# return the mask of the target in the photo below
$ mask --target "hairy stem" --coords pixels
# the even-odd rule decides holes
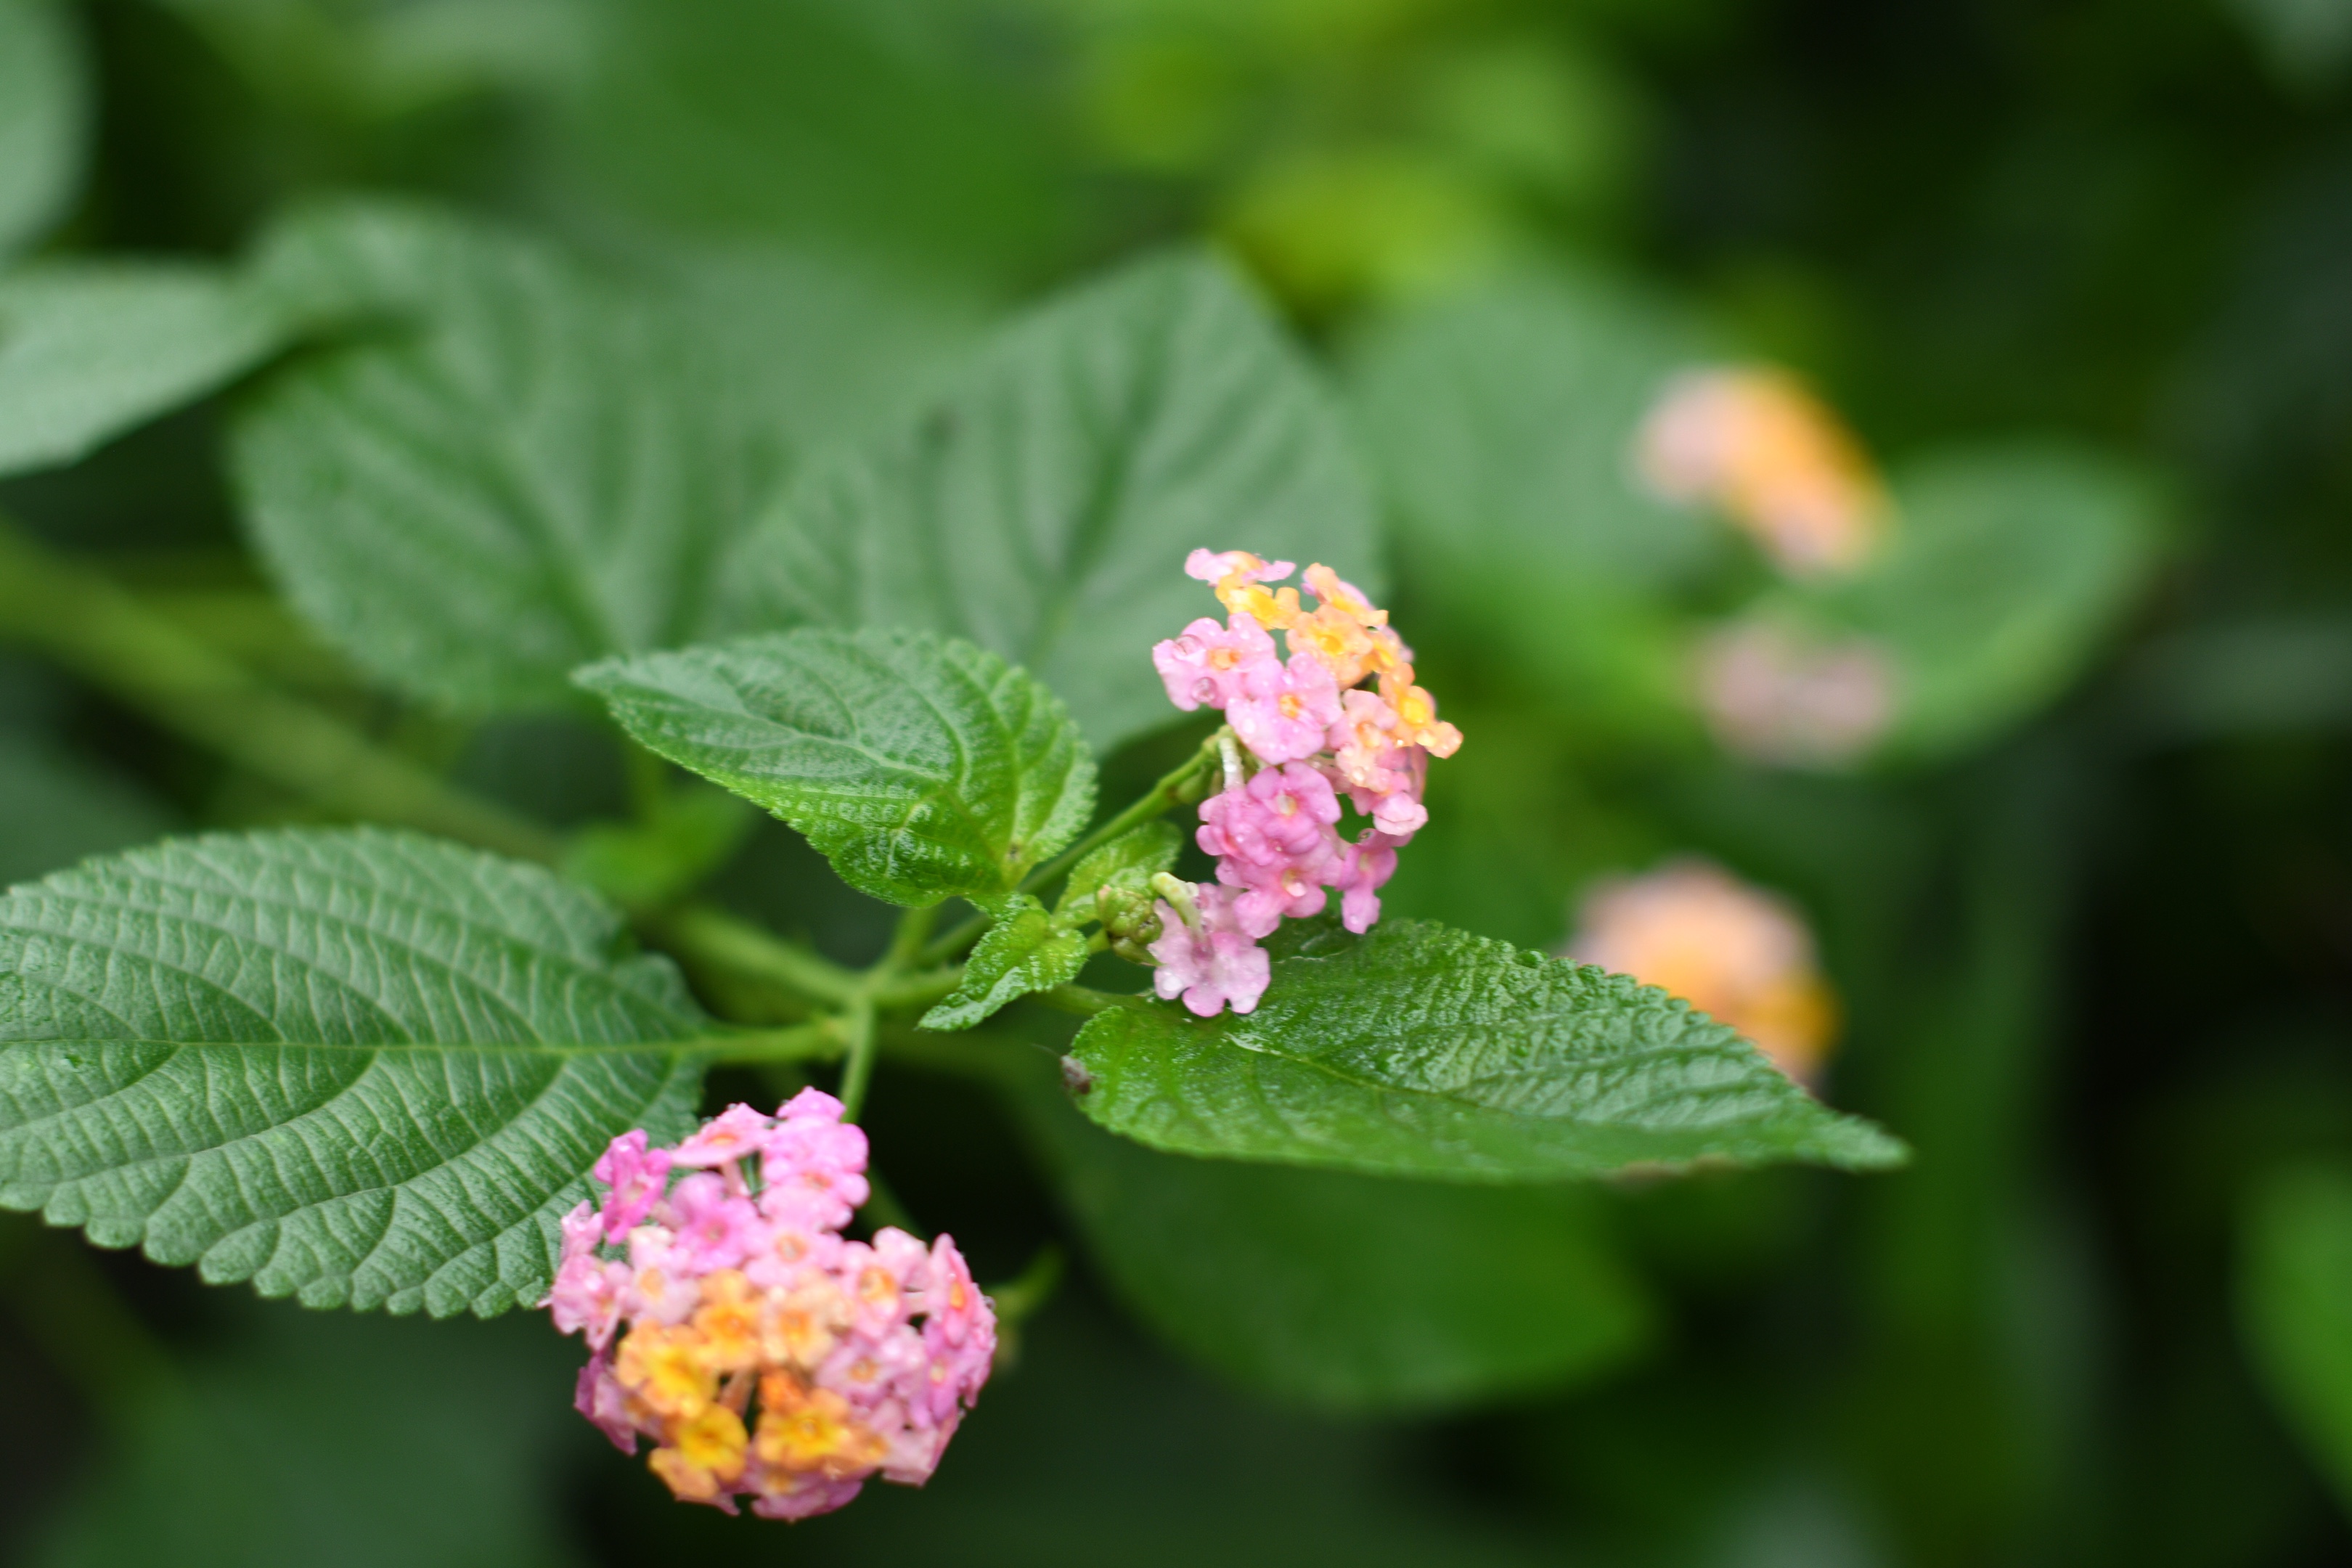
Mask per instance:
[[[722,1037],[711,1048],[709,1058],[713,1066],[761,1066],[781,1063],[831,1059],[843,1055],[846,1037],[838,1020],[828,1018],[812,1024],[775,1029],[740,1031]]]
[[[839,1026],[847,1039],[847,1051],[838,1095],[844,1104],[843,1121],[854,1122],[859,1118],[870,1082],[876,1056],[877,1021],[872,999],[862,994],[854,1000],[840,1018]]]
[[[310,703],[285,696],[109,580],[69,562],[0,518],[0,637],[35,650],[245,771],[351,817],[399,823],[525,858],[552,863],[562,852],[558,836],[499,806],[458,790]]]
[[[739,976],[768,982],[809,1001],[843,1007],[864,995],[866,979],[807,949],[776,936],[756,925],[705,904],[685,908],[650,921],[647,934],[691,964],[707,965]]]
[[[1218,764],[1217,737],[1212,737],[1184,763],[1162,777],[1141,797],[1056,857],[1034,870],[1021,884],[1022,890],[1034,892],[1067,872],[1080,858],[1104,844],[1162,815],[1181,800],[1184,789],[1200,775]],[[986,914],[974,914],[923,950],[919,960],[926,964],[940,963],[961,953],[986,930],[991,921]]]

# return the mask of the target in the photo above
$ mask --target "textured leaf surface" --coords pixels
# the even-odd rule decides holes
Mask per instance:
[[[760,804],[805,835],[852,887],[902,905],[924,906],[951,896],[1009,892],[1034,863],[1072,841],[1093,811],[1095,766],[1076,725],[1055,695],[1019,669],[970,645],[906,631],[872,629],[853,633],[808,629],[726,645],[610,661],[579,672],[579,682],[604,699],[615,718],[640,744]]]
[[[544,1291],[562,1210],[586,1194],[585,1172],[611,1137],[633,1126],[672,1136],[691,1123],[702,1058],[678,1044],[697,1034],[701,1018],[667,960],[620,956],[621,920],[608,906],[542,871],[414,836],[364,829],[205,837],[86,864],[0,898],[0,1205],[36,1210],[107,1247],[141,1246],[150,1257],[313,1305],[493,1313]]]
[[[1948,752],[1972,743],[2054,698],[2078,675],[2116,627],[2155,564],[2161,500],[2147,477],[2104,457],[2055,445],[2039,444],[1947,452],[1892,476],[1901,521],[1891,547],[1870,573],[1832,601],[1838,614],[1892,649],[1899,668],[1901,713],[1889,747],[1923,753]]]
[[[1181,833],[1170,822],[1150,822],[1105,844],[1082,858],[1073,868],[1055,910],[1056,919],[1074,925],[1097,918],[1096,898],[1103,886],[1111,885],[1142,890],[1154,874],[1172,868],[1182,842]]]
[[[2240,1315],[2255,1365],[2274,1401],[2302,1436],[2313,1458],[2348,1506],[2352,1506],[2352,1171],[2335,1164],[2289,1170],[2258,1186],[2247,1212],[2238,1291]]]
[[[1177,718],[1150,663],[1150,647],[1214,605],[1181,567],[1192,547],[1244,548],[1305,563],[1320,559],[1376,593],[1374,507],[1335,411],[1302,358],[1222,264],[1190,253],[1150,260],[1046,306],[1003,334],[940,402],[886,440],[809,468],[743,552],[738,618],[754,627],[786,623],[911,626],[967,638],[1030,669],[1061,695],[1099,747]]]
[[[1023,1084],[1018,1106],[1097,1261],[1133,1312],[1171,1342],[1236,1381],[1292,1399],[1345,1408],[1426,1408],[1568,1382],[1617,1363],[1646,1338],[1650,1313],[1641,1291],[1606,1244],[1596,1194],[1580,1186],[1481,1188],[1166,1156],[1101,1132],[1073,1113],[1051,1084]]]
[[[1081,1105],[1097,1122],[1150,1145],[1183,1152],[1462,1180],[1510,1181],[1589,1176],[1649,1163],[1806,1161],[1863,1170],[1900,1163],[1903,1146],[1868,1123],[1831,1111],[1803,1093],[1729,1028],[1632,979],[1423,922],[1388,921],[1357,940],[1326,921],[1301,924],[1275,962],[1270,986],[1255,1013],[1201,1021],[1168,1003],[1117,1007],[1092,1018],[1072,1048],[1094,1080]]]
[[[299,608],[360,663],[405,691],[475,710],[547,707],[571,700],[570,670],[611,654],[691,642],[707,632],[723,552],[770,482],[777,445],[743,417],[717,356],[667,311],[522,238],[409,209],[355,207],[317,214],[275,241],[262,267],[275,291],[305,315],[385,312],[395,320],[372,338],[293,367],[247,410],[236,432],[236,466],[255,541]]]
[[[54,0],[0,0],[0,259],[32,241],[58,219],[79,179],[84,153],[88,96],[81,52],[64,5]]]
[[[37,267],[0,279],[0,475],[70,463],[115,436],[212,392],[280,349],[289,334],[289,318],[258,291],[224,274],[202,267],[161,263],[81,262]]]
[[[966,963],[963,980],[957,990],[924,1016],[921,1026],[942,1030],[970,1028],[1019,998],[1075,980],[1088,960],[1087,943],[1085,936],[1056,923],[1034,895],[1015,894],[996,906],[994,922],[978,942]]]

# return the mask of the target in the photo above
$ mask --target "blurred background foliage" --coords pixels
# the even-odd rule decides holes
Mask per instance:
[[[1595,879],[1699,853],[1784,896],[1809,919],[1845,1023],[1823,1089],[1915,1143],[1912,1170],[1859,1182],[1798,1171],[1493,1195],[1170,1161],[1102,1137],[1024,1084],[977,1124],[951,1085],[887,1068],[871,1125],[905,1201],[1003,1279],[1057,1236],[1082,1259],[930,1488],[786,1531],[676,1508],[567,1413],[571,1354],[540,1321],[436,1324],[299,1311],[0,1220],[0,1553],[25,1563],[621,1563],[711,1546],[763,1558],[1662,1564],[2315,1564],[2352,1556],[2352,8],[2300,0],[0,0],[0,454],[11,454],[8,291],[91,252],[234,261],[291,202],[353,190],[428,197],[536,229],[673,300],[728,350],[731,393],[785,434],[784,465],[907,406],[1010,308],[1152,244],[1206,236],[1236,257],[1323,358],[1382,491],[1402,624],[1470,743],[1433,781],[1434,824],[1393,885],[1393,909],[1555,947]],[[240,387],[0,488],[0,505],[194,634],[360,718],[389,742],[566,826],[618,816],[625,784],[610,740],[562,716],[470,724],[388,702],[278,607],[245,549],[217,452]],[[1790,366],[1839,410],[1887,476],[1895,531],[1858,574],[1792,579],[1717,518],[1656,500],[1630,467],[1643,416],[1674,372],[1722,360]],[[48,666],[0,649],[0,872],[13,881],[176,828],[282,819],[301,808]],[[1742,756],[1692,700],[1692,661],[1715,628],[1753,622],[1792,647],[1864,645],[1895,672],[1887,724],[1834,754]],[[730,895],[847,956],[880,941],[881,920],[769,824],[724,872]],[[1130,746],[1108,788],[1152,777],[1183,735]],[[740,822],[680,829],[719,854]]]

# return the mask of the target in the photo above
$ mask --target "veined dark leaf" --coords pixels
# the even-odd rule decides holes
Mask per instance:
[[[279,350],[292,334],[292,319],[261,290],[215,269],[191,264],[106,261],[47,264],[0,278],[0,476],[73,462],[116,436],[213,392]]]
[[[1594,1193],[1567,1186],[1486,1188],[1182,1158],[1149,1151],[1088,1126],[1050,1085],[1021,1077],[1007,1085],[1097,1262],[1131,1310],[1169,1342],[1238,1382],[1291,1399],[1330,1407],[1390,1410],[1444,1406],[1529,1388],[1554,1387],[1617,1363],[1643,1343],[1651,1313],[1638,1285],[1608,1247]]]
[[[1373,592],[1374,508],[1336,412],[1302,358],[1222,262],[1189,252],[1150,260],[1046,305],[1003,333],[945,396],[887,440],[814,465],[795,480],[777,514],[744,544],[737,585],[739,624],[900,625],[965,637],[1028,668],[1060,694],[1099,748],[1177,718],[1150,662],[1150,647],[1216,606],[1181,568],[1188,551],[1202,546],[1328,563]]]
[[[578,683],[602,696],[623,728],[646,747],[761,805],[808,837],[848,884],[881,899],[918,907],[955,896],[988,898],[1011,891],[1033,865],[1073,840],[1093,810],[1095,766],[1075,723],[1055,696],[1024,672],[970,645],[903,630],[804,631],[607,662],[579,671]]]
[[[1097,1123],[1152,1146],[1183,1152],[1466,1181],[1515,1182],[1599,1175],[1634,1165],[1805,1161],[1859,1170],[1893,1166],[1906,1157],[1903,1145],[1869,1123],[1829,1110],[1805,1094],[1729,1028],[1632,979],[1428,923],[1391,920],[1358,940],[1326,921],[1287,929],[1265,994],[1254,1014],[1199,1020],[1172,1005],[1138,1002],[1097,1015],[1072,1047],[1093,1082],[1080,1104]]]
[[[304,218],[268,246],[259,271],[278,296],[308,318],[385,317],[376,335],[293,366],[243,414],[236,431],[236,467],[255,540],[299,609],[358,661],[403,690],[476,711],[550,706],[571,700],[570,670],[611,654],[682,644],[706,635],[726,546],[759,504],[779,456],[770,434],[745,419],[719,355],[657,303],[598,279],[534,242],[413,208],[336,207]]]
[[[623,955],[620,916],[604,902],[540,869],[410,835],[362,828],[184,839],[84,865],[0,897],[0,1202],[171,1264],[195,1263],[208,1281],[251,1280],[264,1295],[296,1295],[307,1305],[492,1314],[542,1293],[552,1268],[559,1214],[587,1193],[585,1172],[613,1135],[635,1126],[672,1137],[691,1124],[704,1059],[691,1045],[704,1020],[666,959]]]
[[[0,0],[0,259],[32,241],[59,217],[81,175],[88,114],[88,93],[82,53],[66,6],[56,0]]]
[[[997,902],[991,910],[995,920],[968,958],[959,989],[926,1013],[921,1026],[942,1030],[969,1028],[1018,999],[1075,980],[1088,960],[1087,937],[1057,923],[1033,895],[1017,892]]]

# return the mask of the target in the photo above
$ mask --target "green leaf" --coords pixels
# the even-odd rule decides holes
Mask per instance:
[[[921,1027],[939,1030],[969,1029],[1019,998],[1076,980],[1089,957],[1086,937],[1058,923],[1032,894],[1015,893],[991,910],[994,922],[980,940],[967,962],[962,981],[956,991],[929,1011],[921,1020]]]
[[[760,818],[749,804],[737,796],[697,781],[669,795],[649,823],[594,823],[573,836],[562,862],[563,873],[632,908],[658,908],[690,891],[723,866],[739,850]]]
[[[1172,869],[1182,843],[1182,834],[1171,823],[1158,821],[1147,823],[1103,845],[1079,859],[1072,870],[1055,912],[1055,921],[1071,927],[1097,918],[1097,893],[1107,885],[1144,891],[1154,874]]]
[[[247,284],[214,268],[186,264],[107,261],[47,264],[0,278],[0,475],[68,464],[117,436],[213,392],[279,351],[292,333],[290,320],[271,300]]]
[[[1525,275],[1402,315],[1370,332],[1349,359],[1352,413],[1390,497],[1397,549],[1429,614],[1555,686],[1563,699],[1632,729],[1682,731],[1687,657],[1666,601],[1725,557],[1730,537],[1715,520],[1660,501],[1641,484],[1630,459],[1643,418],[1675,373],[1721,358],[1721,350],[1679,309],[1633,284],[1594,272],[1566,269]]]
[[[926,906],[955,895],[984,898],[1013,890],[1034,864],[1072,841],[1092,814],[1096,768],[1076,725],[1055,695],[1022,671],[971,646],[911,632],[874,629],[849,633],[807,629],[726,645],[609,661],[578,672],[578,683],[604,698],[620,725],[643,746],[761,805],[806,836],[851,887],[901,905]]]
[[[1020,79],[950,45],[963,26],[946,12],[776,4],[772,0],[671,0],[650,5],[553,7],[556,16],[589,17],[579,90],[562,93],[562,133],[542,138],[570,189],[580,185],[661,231],[745,240],[763,236],[866,256],[917,258],[943,273],[996,280],[1036,276],[1068,252],[1068,180],[1045,118],[1019,89]]]
[[[1354,939],[1327,921],[1285,929],[1266,993],[1255,1013],[1201,1021],[1171,1004],[1141,1002],[1115,1007],[1091,1019],[1072,1048],[1094,1084],[1081,1105],[1097,1123],[1155,1147],[1182,1152],[1467,1181],[1510,1182],[1593,1176],[1635,1165],[1806,1161],[1853,1169],[1886,1168],[1906,1157],[1903,1145],[1868,1123],[1825,1110],[1727,1027],[1632,979],[1428,923],[1391,920]]]
[[[0,897],[0,1204],[81,1228],[100,1247],[141,1246],[150,1258],[317,1306],[493,1314],[541,1294],[551,1272],[560,1214],[587,1193],[584,1173],[613,1135],[635,1126],[670,1137],[690,1126],[705,1058],[690,1047],[703,1019],[666,959],[624,955],[618,913],[547,872],[411,835],[360,829],[203,837],[92,862]]]
[[[1977,742],[2057,697],[2101,649],[2146,584],[2156,561],[2162,499],[2147,477],[2112,459],[2050,442],[1953,451],[1897,469],[1891,479],[1901,519],[1891,546],[1865,575],[1827,598],[1831,614],[1842,623],[1884,643],[1896,658],[1901,708],[1887,750],[1922,755],[1945,754]]]
[[[1181,566],[1192,547],[1244,548],[1307,563],[1321,560],[1374,593],[1374,506],[1333,408],[1303,359],[1221,262],[1183,252],[1147,261],[1049,304],[1005,331],[939,402],[887,439],[810,467],[740,556],[737,616],[746,626],[904,625],[964,637],[1024,666],[1062,695],[1098,748],[1178,718],[1150,665],[1150,647],[1215,605]]]
[[[340,207],[310,216],[274,240],[260,268],[278,296],[308,316],[386,311],[414,324],[306,361],[275,380],[237,421],[234,461],[255,542],[300,611],[360,664],[406,692],[476,711],[555,706],[572,700],[568,672],[605,655],[687,643],[707,634],[726,548],[772,480],[778,443],[743,415],[719,355],[656,302],[596,278],[556,253],[516,236],[406,208]]]
[[[0,888],[45,874],[89,856],[123,848],[159,837],[169,829],[168,815],[133,784],[65,753],[11,736],[0,735]]]
[[[2352,1168],[2315,1164],[2275,1174],[2256,1189],[2246,1211],[2238,1288],[2239,1315],[2256,1370],[2343,1503],[2352,1510]]]
[[[52,0],[0,0],[0,260],[38,237],[58,220],[80,181],[89,119],[87,75],[78,34],[63,5]]]
[[[1372,331],[1351,358],[1352,405],[1367,447],[1394,499],[1402,545],[1413,559],[1492,579],[1500,566],[1538,577],[1549,591],[1575,593],[1585,577],[1625,586],[1683,581],[1714,556],[1723,531],[1713,521],[1652,497],[1630,466],[1638,428],[1674,374],[1717,356],[1704,333],[1672,305],[1633,285],[1597,273],[1562,270],[1516,278],[1401,317]]]
[[[1235,1381],[1305,1403],[1355,1409],[1428,1408],[1571,1382],[1616,1365],[1647,1339],[1651,1313],[1640,1289],[1607,1245],[1596,1194],[1580,1186],[1481,1188],[1197,1160],[1156,1153],[1090,1128],[1049,1084],[1020,1083],[1014,1099],[1024,1122],[1058,1177],[1058,1186],[1097,1262],[1130,1310],[1166,1340]]]

